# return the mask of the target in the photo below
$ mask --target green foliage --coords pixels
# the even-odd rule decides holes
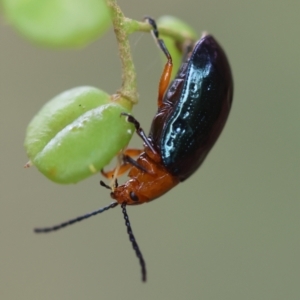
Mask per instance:
[[[76,47],[88,44],[106,31],[110,24],[110,14],[107,6],[104,0],[14,0],[2,0],[5,14],[11,24],[23,35],[27,38],[39,44],[55,47]]]

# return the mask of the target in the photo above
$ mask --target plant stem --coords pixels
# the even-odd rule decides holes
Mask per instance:
[[[131,54],[130,44],[128,38],[127,20],[115,0],[106,0],[106,2],[111,11],[112,20],[115,33],[118,45],[122,68],[122,86],[118,93],[124,98],[128,99],[132,104],[136,104],[138,101],[138,99],[136,73],[133,61]]]
[[[127,18],[126,18],[115,0],[105,0],[107,5],[110,9],[113,26],[118,45],[120,60],[121,58],[122,72],[122,87],[114,97],[115,101],[121,102],[129,108],[138,102],[137,84],[135,67],[133,61],[128,36],[137,31],[150,32],[152,28],[147,22],[141,22]],[[182,42],[189,40],[194,40],[195,37],[188,31],[176,30],[178,29],[160,27],[159,30],[162,35],[170,37],[175,41]]]

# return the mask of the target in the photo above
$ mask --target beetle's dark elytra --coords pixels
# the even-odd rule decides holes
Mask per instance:
[[[163,163],[172,175],[176,176],[182,181],[188,178],[201,164],[221,133],[227,119],[231,106],[233,94],[233,80],[229,64],[226,56],[222,48],[211,35],[206,35],[197,42],[187,57],[186,62],[182,64],[181,68],[165,94],[162,107],[160,107],[153,121],[149,136],[153,144],[161,155]]]

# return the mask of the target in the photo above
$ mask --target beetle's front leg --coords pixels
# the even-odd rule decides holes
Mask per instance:
[[[101,174],[108,179],[112,179],[114,176],[118,177],[122,175],[126,172],[131,168],[133,164],[130,163],[132,159],[132,157],[135,157],[139,155],[143,152],[143,150],[137,149],[126,149],[123,153],[123,157],[122,162],[118,168],[117,174],[115,174],[117,168],[107,171],[104,171],[104,169],[101,170]]]

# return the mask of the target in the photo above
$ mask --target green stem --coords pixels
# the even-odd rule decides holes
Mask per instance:
[[[131,104],[136,104],[138,101],[138,99],[136,73],[133,61],[131,54],[130,46],[128,38],[128,32],[126,24],[127,19],[125,17],[120,8],[117,4],[115,0],[106,0],[106,2],[111,11],[113,25],[118,45],[119,51],[122,67],[122,88],[117,92],[124,98],[128,99]]]
[[[150,32],[152,28],[147,22],[141,22],[127,18],[126,18],[115,0],[106,0],[106,2],[111,11],[111,14],[114,30],[118,45],[122,68],[122,86],[117,95],[114,97],[116,101],[121,102],[130,109],[134,104],[138,103],[137,83],[135,67],[133,61],[128,36],[137,31]],[[160,34],[167,36],[178,42],[183,42],[187,40],[192,40],[195,38],[188,32],[179,31],[175,29],[173,30],[169,28],[159,27]]]

